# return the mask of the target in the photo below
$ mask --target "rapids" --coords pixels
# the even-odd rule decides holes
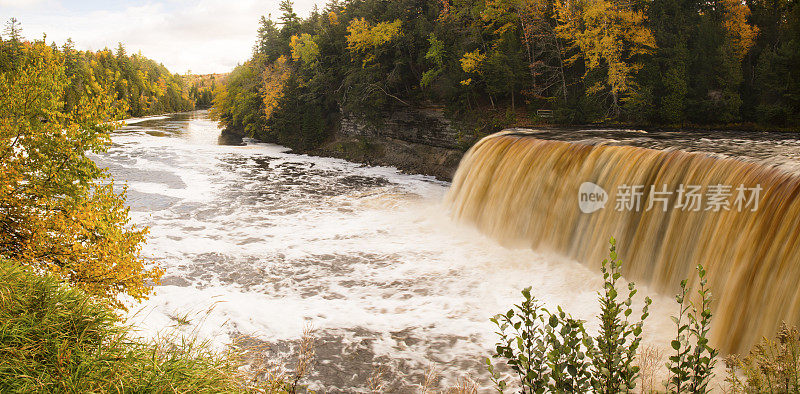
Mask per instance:
[[[438,385],[446,387],[468,373],[488,390],[489,382],[483,361],[495,344],[494,326],[487,320],[520,300],[520,290],[531,285],[535,296],[549,308],[560,305],[595,329],[596,292],[603,283],[596,267],[612,234],[620,238],[620,249],[636,277],[652,281],[653,289],[639,282],[640,294],[655,298],[651,316],[645,324],[645,344],[666,348],[673,331],[669,316],[675,312],[670,279],[661,282],[648,279],[655,271],[640,264],[658,250],[660,231],[649,230],[636,237],[633,224],[602,225],[613,218],[575,221],[579,214],[573,183],[591,173],[564,156],[558,160],[540,149],[535,162],[516,161],[530,174],[516,182],[501,179],[502,172],[490,172],[466,181],[464,173],[478,168],[478,161],[493,165],[503,161],[503,155],[485,156],[463,165],[447,199],[449,184],[428,177],[403,174],[393,168],[365,166],[335,159],[293,154],[283,147],[246,140],[242,145],[226,145],[216,124],[202,111],[133,120],[114,134],[109,151],[94,158],[121,184],[125,183],[135,225],[150,227],[149,239],[142,253],[167,271],[150,300],[131,304],[130,318],[141,336],[193,335],[222,347],[231,343],[266,344],[268,358],[288,366],[305,326],[315,327],[317,359],[309,388],[335,392],[367,391],[371,377],[378,376],[387,391],[410,392],[417,390],[431,367],[439,373]],[[747,163],[780,156],[781,166],[792,166],[799,151],[797,141],[768,144],[773,154],[764,154],[759,141],[732,138],[706,146],[714,154],[755,152]],[[621,131],[610,140],[608,132],[550,132],[539,133],[540,137],[668,149],[669,141],[642,134]],[[682,240],[679,273],[687,274],[704,244],[675,230],[674,236]],[[496,179],[495,198],[470,200],[462,191],[488,179]],[[739,230],[751,243],[752,253],[778,241]],[[536,238],[517,227],[522,220],[540,217]],[[546,195],[531,199],[544,176],[553,177]],[[508,221],[486,226],[484,216],[496,213]],[[654,152],[643,156],[678,158],[682,154]],[[565,188],[563,207],[557,203],[558,188]],[[563,166],[554,169],[538,166],[550,160]],[[453,220],[454,215],[479,225],[466,225]],[[725,226],[733,226],[744,220],[733,216]],[[586,146],[559,149],[590,152]],[[774,217],[788,225],[795,217]],[[714,160],[697,158],[698,165]],[[731,250],[714,248],[735,257]]]

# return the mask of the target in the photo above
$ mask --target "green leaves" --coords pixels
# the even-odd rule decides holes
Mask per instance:
[[[684,392],[699,393],[707,393],[707,386],[714,373],[715,358],[718,354],[717,350],[708,345],[708,340],[707,336],[710,330],[710,322],[712,315],[710,308],[711,294],[706,287],[706,272],[702,265],[698,265],[697,270],[699,278],[699,288],[697,293],[700,298],[697,304],[687,299],[688,288],[686,279],[680,282],[680,291],[675,298],[680,307],[678,317],[671,317],[677,328],[676,338],[670,342],[675,354],[669,357],[670,361],[667,365],[670,375],[667,382],[667,387],[671,392],[678,393]],[[689,342],[694,339],[694,343]]]
[[[521,291],[525,300],[504,314],[500,314],[490,319],[499,329],[500,340],[496,345],[494,358],[504,359],[509,368],[516,373],[524,392],[537,393],[548,391],[553,392],[580,392],[589,388],[589,364],[586,360],[586,354],[581,345],[586,337],[582,321],[573,319],[560,308],[553,314],[541,307],[530,293],[531,289],[527,288]],[[497,390],[501,392],[507,387],[507,382],[500,377],[490,359],[486,359],[487,367]]]
[[[635,388],[639,369],[635,364],[636,352],[641,341],[643,322],[649,316],[648,309],[652,301],[647,297],[639,321],[629,321],[633,312],[632,308],[633,298],[637,293],[634,282],[627,283],[628,294],[626,298],[619,300],[619,294],[617,288],[617,282],[622,276],[621,270],[622,264],[616,251],[616,240],[612,237],[609,241],[610,246],[609,259],[603,261],[601,268],[605,282],[603,287],[604,291],[597,294],[601,307],[601,313],[599,317],[601,323],[600,330],[596,338],[596,344],[590,348],[594,368],[602,373],[595,374],[592,379],[592,386],[596,392],[605,393],[615,393],[624,392]]]
[[[617,280],[621,278],[621,264],[615,250],[616,241],[611,238],[610,259],[604,261],[601,268],[605,282],[602,291],[597,294],[601,307],[601,330],[594,339],[586,333],[583,321],[574,319],[559,306],[553,313],[541,307],[531,293],[531,287],[522,290],[524,301],[505,313],[490,319],[500,330],[494,358],[504,359],[506,363],[518,376],[523,393],[558,392],[586,392],[592,390],[603,393],[627,392],[635,388],[640,369],[635,363],[636,353],[641,340],[643,321],[649,316],[648,309],[652,301],[646,296],[640,321],[628,321],[632,313],[632,299],[637,292],[633,283],[628,283],[628,297],[618,300]],[[491,360],[487,360],[487,366],[498,391],[504,390],[508,385],[496,372]]]
[[[627,297],[619,299],[617,280],[621,278],[621,265],[615,250],[616,241],[611,238],[609,259],[603,261],[601,269],[605,282],[597,297],[601,307],[599,333],[593,338],[586,334],[583,321],[574,319],[559,307],[552,313],[539,306],[529,287],[522,290],[524,301],[507,312],[489,319],[500,328],[501,341],[497,344],[495,358],[502,358],[519,377],[523,393],[556,392],[585,392],[591,389],[595,392],[613,394],[632,391],[636,388],[640,370],[636,362],[637,351],[641,343],[644,321],[649,316],[650,298],[646,296],[639,320],[631,320],[633,299],[637,292],[634,282],[627,283]],[[706,287],[706,270],[698,264],[698,303],[688,301],[688,280],[681,281],[679,294],[674,297],[680,306],[678,316],[671,317],[677,328],[676,337],[670,343],[673,353],[666,364],[669,376],[665,384],[671,393],[706,393],[712,377],[718,351],[709,345],[708,336],[712,314],[710,306],[712,293]],[[486,362],[499,392],[507,387],[506,381],[501,380],[490,360]],[[796,345],[793,358],[800,359],[800,345]],[[795,334],[795,343],[800,343],[800,334]],[[513,331],[507,332],[508,327],[513,327]]]

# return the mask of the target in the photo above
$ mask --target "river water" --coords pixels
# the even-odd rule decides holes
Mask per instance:
[[[596,293],[602,282],[598,272],[574,261],[521,249],[508,249],[468,227],[452,222],[442,199],[449,185],[428,177],[403,174],[393,168],[364,166],[341,160],[293,154],[281,146],[248,142],[241,146],[221,145],[217,124],[203,111],[133,120],[113,135],[113,146],[96,159],[119,182],[128,183],[128,200],[135,224],[151,228],[144,254],[167,271],[150,300],[131,306],[131,319],[142,336],[195,335],[221,346],[244,339],[265,344],[269,358],[291,367],[292,355],[305,326],[314,327],[316,360],[309,387],[324,392],[367,391],[371,381],[380,381],[384,391],[417,392],[427,371],[432,369],[438,372],[437,386],[446,387],[467,374],[484,386],[489,384],[483,361],[495,344],[494,326],[487,320],[520,300],[519,290],[532,285],[534,295],[551,308],[560,303],[575,316],[595,325]],[[645,342],[666,344],[672,326],[668,316],[674,308],[668,297],[655,297],[655,312],[646,325]]]

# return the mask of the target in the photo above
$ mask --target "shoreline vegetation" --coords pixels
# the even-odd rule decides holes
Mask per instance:
[[[342,118],[355,118],[365,123],[380,125],[395,108],[435,108],[445,114],[469,145],[486,135],[508,127],[567,126],[583,125],[647,129],[723,129],[793,132],[800,130],[800,13],[797,1],[663,0],[628,2],[605,0],[562,2],[547,0],[406,0],[388,3],[375,0],[331,2],[302,19],[294,12],[291,0],[283,0],[276,21],[262,16],[252,58],[235,68],[216,92],[212,111],[227,132],[287,146],[302,152],[311,152],[334,139]]]

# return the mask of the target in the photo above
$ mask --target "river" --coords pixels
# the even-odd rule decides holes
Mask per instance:
[[[402,174],[394,168],[365,166],[337,159],[291,154],[285,147],[248,141],[242,146],[220,144],[220,129],[203,111],[132,120],[113,135],[111,149],[95,159],[120,183],[126,183],[134,224],[151,228],[143,254],[167,270],[154,295],[141,304],[132,304],[130,319],[141,335],[149,337],[177,334],[198,336],[221,346],[244,338],[268,345],[268,357],[291,366],[291,356],[306,325],[315,328],[316,360],[309,387],[323,392],[364,391],[379,373],[385,391],[408,392],[417,391],[429,369],[438,371],[437,386],[446,387],[467,374],[484,386],[489,384],[483,361],[495,344],[494,326],[487,320],[520,300],[520,289],[532,285],[534,295],[552,309],[557,304],[596,327],[596,292],[602,284],[599,272],[571,260],[526,249],[507,249],[472,228],[452,221],[442,201],[449,184],[424,176]],[[675,309],[669,297],[655,297],[654,314],[645,325],[645,342],[667,345],[672,328],[668,315]]]

